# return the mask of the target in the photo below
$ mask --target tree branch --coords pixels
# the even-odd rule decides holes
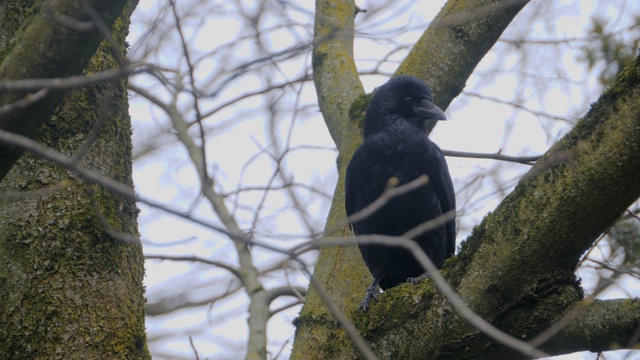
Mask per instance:
[[[487,159],[499,160],[503,161],[514,162],[529,165],[531,165],[541,158],[541,155],[525,156],[514,156],[504,155],[499,152],[497,153],[479,153],[465,152],[449,150],[442,150],[445,156],[470,158]]]
[[[312,62],[315,88],[318,95],[318,102],[325,121],[333,139],[341,153],[347,147],[352,147],[355,151],[354,142],[359,143],[359,132],[353,123],[349,121],[348,115],[351,104],[359,95],[364,94],[364,90],[360,81],[353,56],[354,24],[354,16],[356,12],[356,7],[353,0],[317,0],[316,5],[316,15],[314,33],[314,43]]]
[[[448,1],[415,45],[397,70],[394,75],[406,74],[417,76],[428,83],[434,95],[434,102],[445,110],[452,100],[460,94],[468,78],[480,61],[494,44],[512,20],[529,1],[525,0],[482,0],[471,2]],[[432,121],[431,128],[435,125],[436,121]]]
[[[598,352],[621,348],[633,348],[637,344],[640,333],[640,299],[595,300],[587,305],[584,310],[556,335],[540,347],[547,351],[557,355],[587,350],[593,352]],[[580,302],[575,306],[581,306]]]
[[[637,57],[592,107],[588,114],[536,164],[498,208],[478,226],[463,248],[463,254],[456,270],[468,274],[461,281],[458,290],[473,308],[485,308],[489,311],[480,311],[481,315],[487,315],[501,306],[499,298],[503,295],[523,292],[542,276],[564,269],[573,269],[581,256],[593,243],[640,195],[640,80],[640,57]],[[552,162],[545,162],[558,154],[570,154]],[[482,293],[497,301],[492,304],[486,299],[480,299]]]

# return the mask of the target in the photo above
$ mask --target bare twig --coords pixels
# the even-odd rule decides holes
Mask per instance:
[[[187,219],[194,223],[216,231],[226,235],[234,240],[246,243],[250,240],[243,234],[233,234],[224,228],[213,224],[208,221],[200,219],[187,213],[174,209],[155,200],[137,195],[131,188],[123,184],[105,176],[95,171],[81,166],[71,158],[63,155],[53,150],[49,149],[30,139],[24,136],[0,130],[0,142],[24,149],[40,156],[43,158],[58,164],[69,170],[71,170],[80,177],[91,182],[96,183],[106,188],[115,193],[130,199],[144,203],[152,207],[157,208],[182,218]]]
[[[199,357],[198,352],[196,348],[191,335],[190,334],[189,339],[190,345],[194,353],[195,357],[196,360],[199,360]]]
[[[149,254],[144,256],[146,260],[147,259],[174,261],[197,262],[215,266],[226,270],[241,280],[241,275],[238,269],[232,266],[219,261],[210,260],[197,256],[183,256],[161,255],[153,255]]]
[[[95,194],[88,186],[84,186],[83,189],[89,199],[89,203],[92,209],[94,214],[107,234],[113,238],[124,242],[135,243],[140,241],[139,235],[135,234],[126,233],[115,228],[110,224],[108,220],[100,209],[98,204],[95,198]]]
[[[200,111],[199,98],[194,90],[197,89],[195,78],[195,70],[190,53],[183,31],[180,18],[176,9],[175,1],[171,0],[170,3],[176,24],[176,28],[180,37],[180,42],[182,46],[183,54],[187,63],[189,79],[191,88],[192,90],[193,108],[196,114],[196,118],[195,122],[198,126],[200,134],[200,139],[201,143],[199,147],[201,152],[202,163],[206,164],[206,142],[205,133],[202,122],[203,118]],[[210,182],[207,167],[205,165],[200,172],[201,180],[203,186],[208,186]]]
[[[528,165],[532,165],[542,157],[542,155],[522,156],[514,156],[504,155],[499,152],[495,153],[484,153],[464,152],[448,150],[442,150],[444,156],[469,158],[488,159],[500,160],[505,161],[519,163]]]
[[[12,103],[7,104],[0,107],[0,114],[4,114],[9,113],[16,110],[23,109],[37,102],[42,99],[49,94],[49,89],[41,89],[35,93],[31,93],[20,99]]]
[[[531,109],[524,106],[521,103],[513,101],[509,101],[498,98],[485,95],[469,91],[465,91],[464,94],[485,100],[488,100],[496,103],[508,105],[515,108],[522,110],[537,116],[542,117],[554,119],[564,121],[570,124],[574,124],[577,120],[576,118],[568,117],[561,116],[548,113],[541,111]]]
[[[271,310],[270,313],[269,317],[272,317],[277,314],[281,312],[296,306],[304,303],[304,301],[298,300],[291,302],[278,308]]]
[[[306,294],[306,289],[302,288],[295,288],[288,286],[282,286],[266,290],[265,299],[269,304],[279,297],[286,296],[297,297],[301,294]]]
[[[71,76],[63,78],[53,78],[10,80],[4,80],[0,81],[0,91],[29,91],[45,89],[54,90],[66,90],[80,87],[96,83],[108,81],[120,78],[142,70],[136,71],[134,67],[128,66],[104,71],[90,76]]]
[[[379,198],[363,209],[351,215],[347,219],[348,224],[352,224],[367,218],[384,206],[389,201],[394,198],[419,188],[427,184],[429,180],[428,176],[422,175],[412,181],[397,187],[388,187]]]
[[[566,314],[558,321],[546,330],[528,342],[534,347],[538,347],[546,342],[563,329],[574,319],[586,310],[590,306],[593,301],[590,297],[577,303],[575,307],[570,311]]]

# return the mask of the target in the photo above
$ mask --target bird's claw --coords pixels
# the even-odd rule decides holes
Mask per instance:
[[[416,285],[417,284],[428,277],[428,272],[427,274],[426,272],[421,275],[417,277],[411,277],[406,280],[406,282]]]
[[[364,298],[363,301],[359,304],[358,309],[359,310],[367,311],[369,309],[369,305],[372,299],[378,300],[378,290],[377,286],[373,286],[368,288]]]

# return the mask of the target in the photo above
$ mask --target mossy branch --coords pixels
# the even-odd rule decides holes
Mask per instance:
[[[50,78],[61,78],[81,74],[87,66],[91,58],[105,36],[87,8],[91,8],[102,21],[102,25],[111,27],[122,12],[128,0],[101,1],[89,0],[81,2],[73,0],[41,1],[22,27],[14,36],[11,42],[2,49],[0,69],[0,80],[8,80]],[[62,91],[47,91],[47,96],[37,102],[37,106],[28,106],[6,113],[0,114],[0,129],[12,132],[33,138],[51,115],[53,111],[60,103],[64,94]],[[1,181],[22,153],[20,149],[0,145],[0,179]],[[27,92],[0,92],[0,106],[17,102],[29,96]]]

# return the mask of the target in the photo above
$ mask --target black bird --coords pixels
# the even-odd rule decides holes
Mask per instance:
[[[401,185],[410,182],[423,175],[428,175],[428,183],[422,187],[393,198],[378,210],[363,220],[353,223],[352,227],[356,235],[375,234],[399,236],[423,223],[455,209],[455,196],[452,182],[445,159],[440,148],[427,137],[426,120],[447,120],[444,112],[434,104],[430,89],[422,80],[411,76],[397,76],[378,88],[371,100],[366,112],[363,126],[364,142],[355,152],[346,170],[345,205],[348,216],[361,211],[381,196],[389,184]],[[401,247],[370,244],[358,244],[361,254],[374,279],[360,307],[366,311],[372,298],[377,298],[378,285],[384,290],[408,281],[414,281],[426,272],[410,251]],[[444,261],[455,252],[455,222],[451,219],[442,226],[413,238],[438,268],[442,267]]]

